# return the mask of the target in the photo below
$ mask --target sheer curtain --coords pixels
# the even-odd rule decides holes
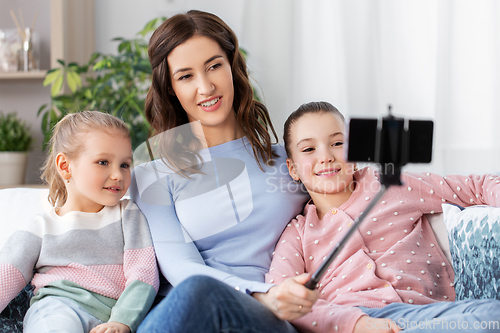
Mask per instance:
[[[433,165],[409,165],[408,170],[431,170],[443,174],[500,172],[500,4],[494,0],[351,0],[347,1],[337,0],[247,0],[242,8],[240,40],[250,53],[249,62],[251,73],[259,83],[264,100],[269,107],[279,131],[288,114],[303,102],[322,99],[332,102],[347,116],[379,116],[387,114],[387,105],[391,103],[394,114],[405,117],[430,119],[435,120]]]

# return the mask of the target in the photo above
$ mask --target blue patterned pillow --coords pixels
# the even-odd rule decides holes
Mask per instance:
[[[455,272],[455,280],[456,300],[473,299],[482,299],[487,298],[500,300],[500,208],[485,206],[473,206],[466,208],[449,204],[443,204],[443,215],[448,234],[453,267]]]

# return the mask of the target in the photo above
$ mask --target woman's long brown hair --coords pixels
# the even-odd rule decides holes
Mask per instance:
[[[167,58],[175,48],[196,35],[208,37],[217,42],[225,53],[230,63],[233,77],[234,93],[233,107],[235,112],[237,121],[252,146],[253,152],[258,164],[262,168],[261,160],[268,165],[272,165],[274,155],[271,147],[272,143],[271,132],[276,143],[278,139],[267,109],[264,105],[253,98],[253,91],[249,79],[245,60],[239,49],[237,37],[224,21],[215,15],[206,12],[191,10],[184,14],[178,14],[170,18],[157,28],[150,39],[148,53],[152,68],[152,84],[148,92],[145,104],[145,114],[153,130],[152,135],[160,134],[189,122],[186,114],[179,101],[173,92]],[[170,142],[162,144],[161,154],[176,171],[184,174],[198,171],[192,166],[197,164],[197,151],[188,147],[192,147],[191,139],[174,134],[165,136],[170,138]]]

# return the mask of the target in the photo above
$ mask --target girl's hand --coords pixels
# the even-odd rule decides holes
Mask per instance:
[[[90,331],[89,333],[129,333],[131,332],[130,328],[126,325],[118,322],[109,322],[97,326]]]
[[[317,290],[310,290],[303,285],[309,280],[310,274],[303,274],[292,278],[288,278],[278,285],[271,287],[267,293],[254,293],[251,295],[268,308],[281,320],[294,320],[307,314],[319,297],[319,294]]]
[[[354,328],[353,333],[395,333],[403,331],[396,323],[390,319],[384,318],[373,318],[366,315],[360,317],[356,323]]]

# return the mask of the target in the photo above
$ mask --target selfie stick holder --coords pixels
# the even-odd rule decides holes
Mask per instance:
[[[389,115],[383,118],[378,127],[377,131],[375,147],[375,162],[381,164],[380,177],[381,188],[373,199],[366,208],[355,220],[351,227],[340,241],[336,244],[322,264],[312,275],[305,285],[309,289],[314,290],[330,265],[344,247],[352,235],[357,229],[364,219],[385,194],[390,186],[395,185],[402,185],[401,178],[400,180],[402,167],[407,161],[408,152],[406,150],[406,138],[403,119],[394,117],[391,113],[391,106],[389,106]]]

